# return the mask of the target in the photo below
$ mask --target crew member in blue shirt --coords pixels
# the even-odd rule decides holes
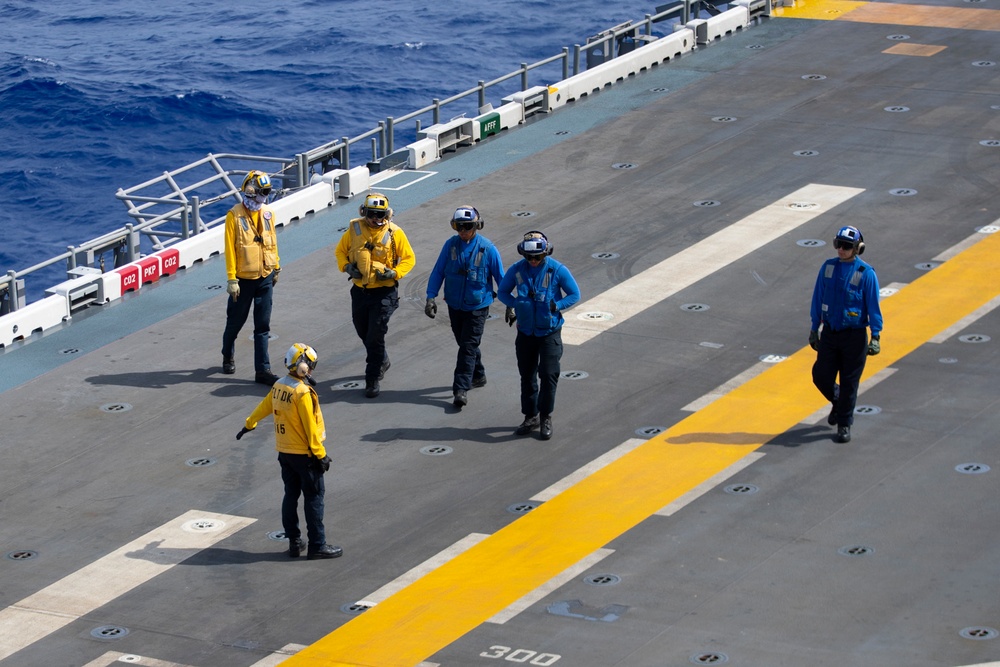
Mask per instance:
[[[500,253],[492,242],[477,232],[484,227],[484,221],[477,209],[471,206],[461,206],[453,213],[450,224],[457,233],[445,242],[429,278],[426,293],[425,314],[433,319],[437,312],[436,298],[443,283],[452,332],[459,347],[452,386],[454,405],[460,409],[468,403],[468,390],[485,386],[487,381],[481,357],[480,344],[490,305],[494,299],[494,285],[500,283],[504,274]]]
[[[810,346],[818,353],[812,372],[814,385],[833,404],[827,423],[837,426],[837,441],[844,443],[851,441],[851,429],[859,384],[868,355],[877,355],[880,351],[880,338],[883,322],[879,304],[879,283],[874,269],[859,257],[865,250],[863,235],[855,226],[845,226],[839,230],[833,242],[838,256],[827,260],[820,269],[814,289],[811,306]],[[869,341],[867,328],[872,331]]]
[[[551,258],[553,247],[541,231],[529,231],[517,247],[517,251],[523,258],[508,268],[499,286],[498,297],[508,308],[506,319],[509,325],[518,324],[515,349],[521,384],[521,409],[525,420],[514,430],[517,436],[527,435],[538,426],[541,438],[546,441],[552,437],[552,417],[563,349],[561,331],[564,321],[562,311],[580,301],[580,290],[568,268]]]

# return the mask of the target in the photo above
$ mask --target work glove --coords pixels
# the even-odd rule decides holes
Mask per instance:
[[[391,280],[395,279],[397,275],[396,271],[392,269],[387,268],[383,270],[375,269],[375,275],[378,280],[383,281]]]
[[[427,298],[426,300],[424,312],[429,318],[434,319],[437,311],[437,306],[434,298]]]
[[[348,274],[350,278],[359,280],[363,278],[362,274],[355,263],[349,263],[344,267],[344,272]]]
[[[247,433],[255,429],[249,429],[245,427],[243,427],[240,432],[236,435],[236,439],[239,440]]]
[[[276,269],[273,271],[272,278],[272,287],[276,285],[278,281],[280,274],[280,269]]]
[[[238,299],[240,292],[239,282],[238,279],[232,279],[227,281],[227,292],[231,297],[234,302]]]
[[[555,313],[558,311],[555,301],[551,301],[550,304],[550,312]]]
[[[505,311],[504,317],[505,321],[509,326],[513,326],[516,320],[516,316],[514,308],[508,306]]]
[[[331,460],[329,456],[325,456],[321,459],[316,459],[316,465],[318,469],[325,473],[329,470],[331,464]]]
[[[813,330],[809,332],[809,343],[810,347],[814,350],[818,350],[819,346],[819,336],[817,331]]]
[[[880,353],[880,339],[877,337],[872,337],[868,345],[867,352],[868,356],[874,356]]]

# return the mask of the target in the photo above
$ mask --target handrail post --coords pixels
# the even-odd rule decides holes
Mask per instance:
[[[193,227],[193,233],[196,235],[202,231],[202,223],[200,213],[200,198],[197,196],[192,196],[190,201],[191,203],[191,207]]]
[[[478,80],[478,87],[479,88],[478,95],[478,105],[477,109],[482,110],[486,103],[485,92],[485,80]]]
[[[579,73],[581,45],[575,44],[574,46],[573,75],[575,75]]]
[[[190,203],[185,201],[181,211],[181,239],[188,239],[190,236]]]
[[[129,222],[126,226],[127,233],[126,248],[126,253],[128,260],[127,264],[133,262],[137,259],[134,244],[133,246],[134,225]]]
[[[388,116],[386,120],[386,132],[387,150],[386,155],[392,154],[394,151],[394,120],[392,116]]]
[[[528,87],[528,67],[527,63],[521,63],[521,92],[526,91]]]
[[[374,146],[373,149],[373,161],[379,160],[379,156],[384,157],[388,154],[385,149],[386,148],[385,135],[386,124],[385,121],[378,121],[379,131],[377,138],[378,140],[378,146],[379,154],[374,154]]]
[[[70,254],[69,258],[67,260],[67,273],[72,269],[76,268],[76,249],[74,245],[70,245],[66,247]]]
[[[343,145],[340,151],[340,158],[341,168],[346,170],[350,169],[349,140],[347,136],[340,138]]]
[[[433,124],[437,125],[440,121],[440,107],[441,109],[440,99],[434,98],[432,102],[434,106],[433,115]]]
[[[19,306],[20,298],[18,291],[17,278],[16,280],[17,272],[14,270],[8,270],[7,274],[10,280],[9,283],[9,308],[11,312],[18,310]]]
[[[568,71],[569,69],[569,47],[562,47],[562,77],[564,80],[569,77]]]

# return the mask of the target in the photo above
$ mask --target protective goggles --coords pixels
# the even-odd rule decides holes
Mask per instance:
[[[833,243],[834,249],[852,250],[855,246],[854,242],[840,239],[835,239]]]
[[[367,208],[366,213],[366,217],[376,220],[381,220],[386,218],[388,213],[386,210],[380,209],[371,208]]]
[[[471,222],[453,221],[454,228],[458,231],[469,231],[474,230],[477,226],[475,222]]]

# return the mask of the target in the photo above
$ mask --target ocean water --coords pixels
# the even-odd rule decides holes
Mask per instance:
[[[216,0],[107,0],[97,3],[62,0],[0,1],[0,182],[8,196],[0,229],[0,271],[21,270],[132,221],[113,193],[204,157],[208,153],[232,152],[262,155],[292,155],[344,136],[354,137],[376,127],[379,120],[399,116],[518,69],[520,64],[540,61],[626,20],[639,21],[656,6],[639,1],[575,0],[495,0],[487,4],[449,0],[289,0],[244,6]],[[29,301],[66,276],[62,263],[27,277]]]

